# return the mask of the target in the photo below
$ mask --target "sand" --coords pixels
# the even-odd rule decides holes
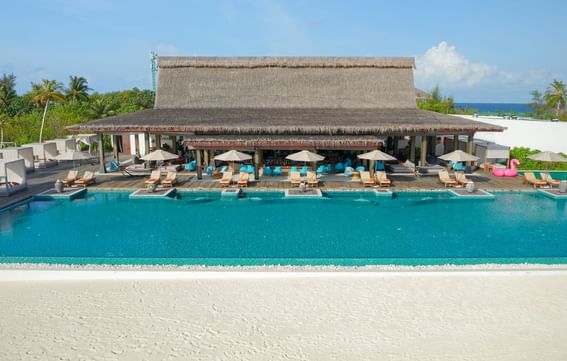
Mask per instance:
[[[567,270],[563,268],[534,269],[528,268],[515,270],[445,269],[441,271],[412,271],[407,269],[386,271],[253,272],[229,271],[100,271],[0,270],[0,360],[426,360],[527,360],[567,361]]]

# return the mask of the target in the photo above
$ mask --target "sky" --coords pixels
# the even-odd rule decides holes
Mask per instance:
[[[428,91],[438,84],[443,94],[453,96],[457,102],[529,102],[531,90],[544,91],[553,78],[567,81],[567,12],[563,0],[438,1],[324,0],[202,0],[198,1],[185,0],[2,0],[2,34],[0,38],[0,73],[15,73],[19,93],[29,90],[30,83],[53,78],[67,84],[70,75],[85,76],[94,90],[101,92],[133,88],[151,88],[150,50],[161,55],[210,56],[411,56],[416,58],[415,81],[417,87]]]

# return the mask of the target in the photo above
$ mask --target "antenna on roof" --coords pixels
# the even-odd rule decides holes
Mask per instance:
[[[157,65],[157,61],[158,55],[155,51],[150,51],[151,70],[152,74],[152,87],[154,95],[156,94],[156,86],[157,72],[158,70]]]

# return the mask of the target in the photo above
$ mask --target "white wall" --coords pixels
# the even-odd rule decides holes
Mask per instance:
[[[479,132],[475,134],[475,139],[481,139],[512,147],[526,147],[543,151],[549,151],[567,153],[567,122],[532,121],[528,120],[523,120],[503,119],[499,117],[483,117],[461,116],[466,118],[495,125],[502,126],[508,128],[503,132]]]

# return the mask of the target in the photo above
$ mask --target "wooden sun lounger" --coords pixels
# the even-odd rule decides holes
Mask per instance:
[[[534,188],[546,186],[547,184],[547,182],[545,180],[536,178],[534,173],[532,172],[526,172],[524,173],[525,181],[528,183],[534,187]]]
[[[457,185],[458,185],[457,180],[451,178],[447,170],[443,170],[438,173],[439,181],[446,187],[453,187]]]
[[[376,181],[380,187],[384,186],[386,187],[391,186],[391,180],[387,177],[386,173],[382,171],[379,171],[375,173],[375,177]]]
[[[301,183],[301,177],[299,172],[291,172],[290,174],[290,178],[291,186],[294,187],[299,187],[299,186]]]
[[[555,186],[560,186],[558,185],[562,182],[560,180],[554,179],[552,177],[549,173],[543,172],[541,173],[540,173],[542,178],[548,185],[552,187]]]
[[[229,171],[225,171],[227,172],[224,172],[222,177],[220,180],[220,184],[221,188],[227,187],[230,186],[232,180],[233,174],[233,172]]]
[[[63,185],[67,187],[69,187],[77,180],[78,172],[77,170],[70,170],[66,178],[62,180]]]
[[[95,183],[95,176],[93,172],[89,171],[85,171],[84,175],[80,178],[75,181],[74,184],[77,185],[84,187],[87,187],[89,184],[94,183]]]
[[[458,184],[465,185],[470,183],[474,183],[473,181],[467,178],[464,172],[455,172],[455,178],[458,183]]]
[[[145,180],[145,184],[159,184],[161,180],[161,171],[159,170],[155,170],[153,171],[152,171],[149,179]]]
[[[163,187],[172,187],[177,181],[177,172],[173,172],[171,171],[169,172],[168,172],[166,177],[161,183]]]
[[[360,180],[364,187],[371,187],[375,185],[375,181],[370,177],[370,173],[367,171],[364,171],[360,172]]]
[[[319,181],[315,172],[309,171],[307,173],[307,185],[313,187],[318,187],[319,185]]]
[[[238,181],[237,180],[237,185],[240,187],[246,187],[248,186],[249,178],[249,173],[240,173],[240,177]]]

